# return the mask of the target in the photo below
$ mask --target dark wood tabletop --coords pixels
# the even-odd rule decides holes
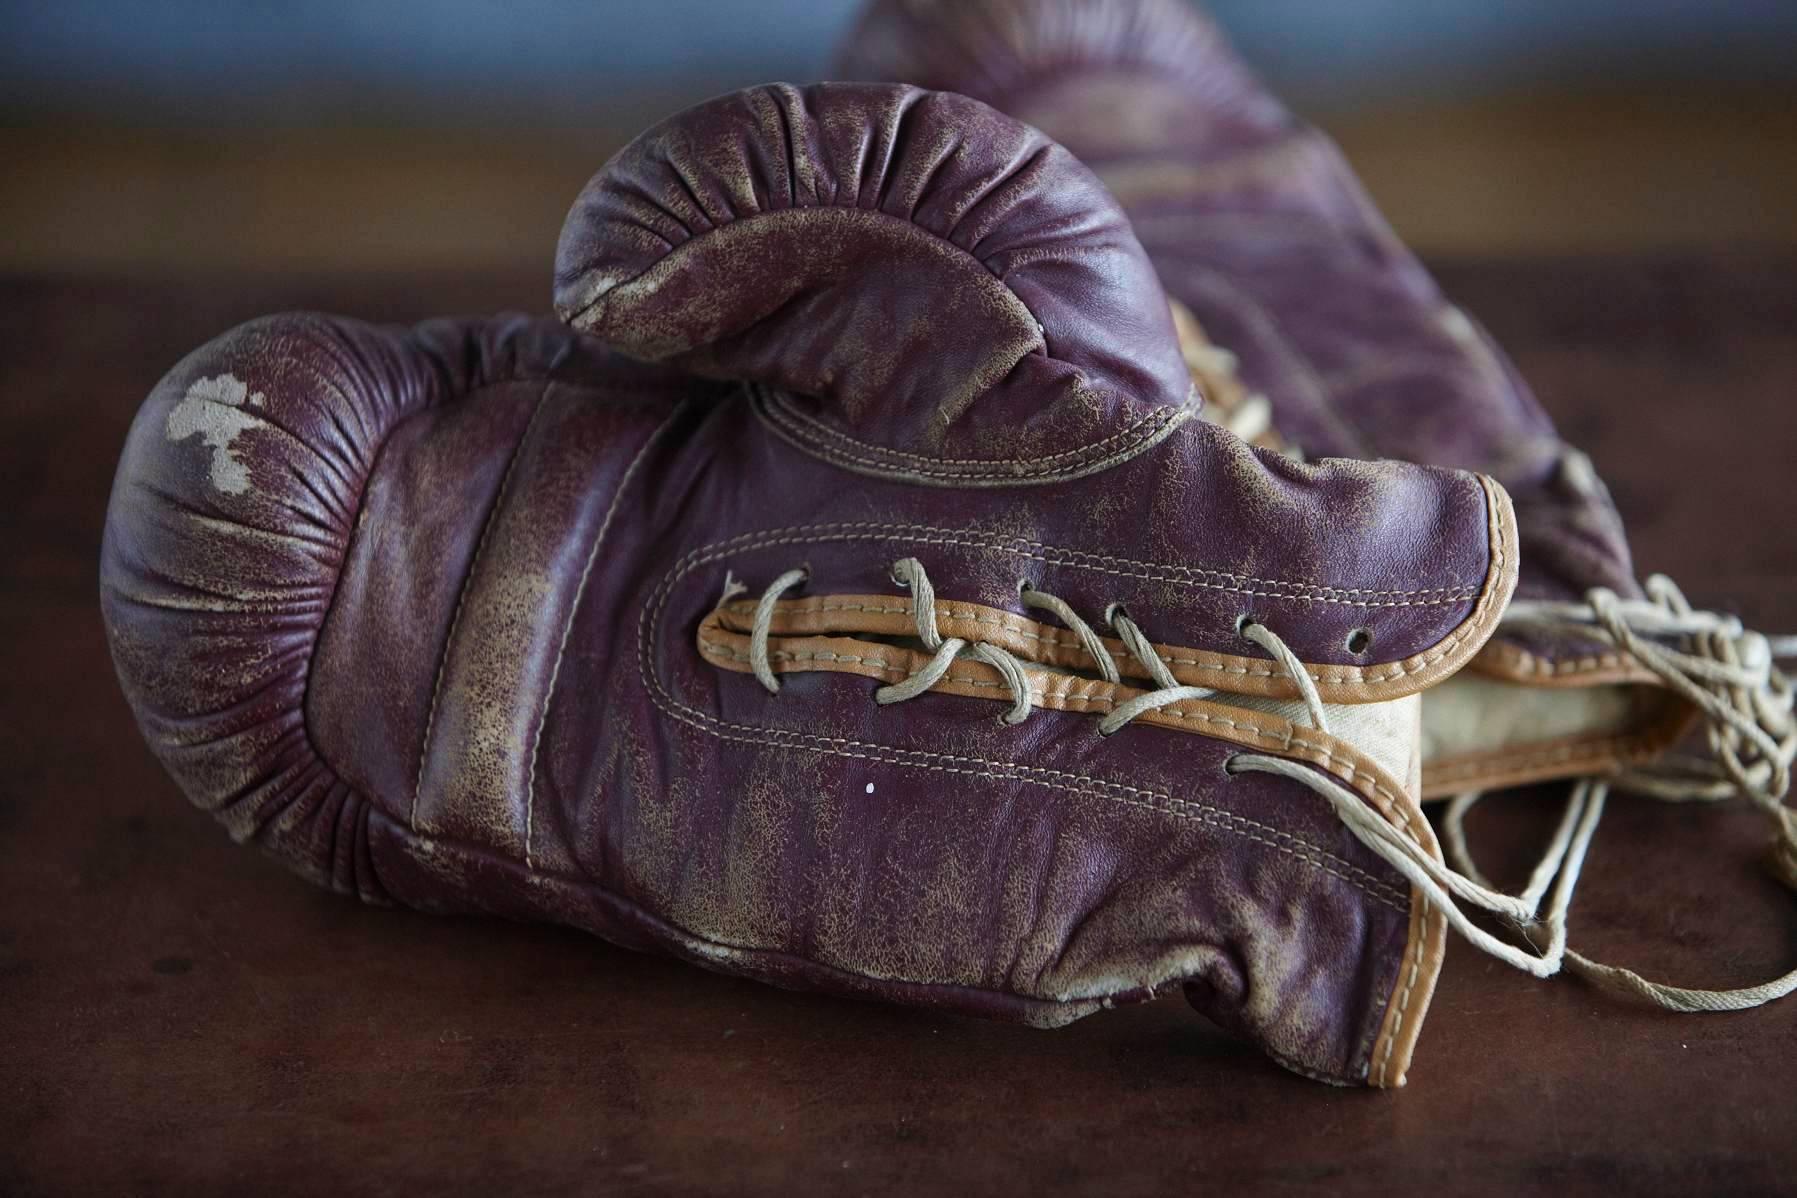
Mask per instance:
[[[548,279],[517,274],[350,277],[0,277],[0,986],[0,1193],[1039,1193],[1164,1194],[1247,1188],[1336,1193],[1797,1193],[1797,998],[1740,1015],[1677,1016],[1621,1005],[1568,978],[1537,982],[1455,941],[1405,1090],[1386,1093],[1333,1090],[1290,1074],[1201,1020],[1178,996],[1045,1032],[774,990],[620,950],[568,930],[369,909],[312,888],[243,848],[186,803],[142,745],[115,682],[98,614],[96,571],[100,525],[118,451],[135,406],[176,358],[222,329],[261,312],[311,306],[380,320],[547,304]],[[1590,452],[1631,525],[1640,569],[1671,573],[1700,605],[1730,608],[1768,631],[1797,631],[1797,258],[1734,255],[1444,264],[1442,280],[1510,349],[1569,439]],[[1572,918],[1575,947],[1689,985],[1745,985],[1797,965],[1797,901],[1761,868],[1767,832],[1749,811],[1616,801],[1599,835]],[[1551,791],[1482,805],[1471,827],[1509,881],[1556,811]]]

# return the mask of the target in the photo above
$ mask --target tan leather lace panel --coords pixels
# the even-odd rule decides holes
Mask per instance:
[[[1469,661],[1496,625],[1515,580],[1514,517],[1504,493],[1484,479],[1487,491],[1493,554],[1488,575],[1467,619],[1437,645],[1401,661],[1364,666],[1305,663],[1323,701],[1334,703],[1374,702],[1403,697],[1439,682]],[[936,605],[940,635],[994,644],[1027,661],[1065,669],[1090,664],[1083,643],[1073,631],[985,605],[943,600]],[[771,631],[780,636],[828,636],[844,633],[902,637],[914,633],[914,607],[907,596],[845,594],[779,600],[772,607]],[[1275,663],[1263,657],[1250,657],[1155,643],[1157,653],[1180,683],[1272,698],[1296,698],[1298,688]],[[758,600],[738,599],[725,603],[715,615],[721,628],[744,633],[751,631]],[[1148,671],[1129,654],[1119,637],[1100,637],[1121,675],[1147,679]]]

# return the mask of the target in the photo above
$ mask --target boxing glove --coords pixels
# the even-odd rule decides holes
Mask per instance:
[[[1500,486],[1473,474],[1388,463],[1292,461],[1204,421],[1164,295],[1125,218],[1090,172],[1045,137],[973,100],[898,85],[757,88],[703,104],[646,133],[603,168],[577,199],[557,253],[556,320],[507,317],[390,328],[313,315],[274,316],[226,334],[177,365],[144,403],[125,447],[108,515],[101,590],[114,661],[147,741],[190,799],[313,880],[376,902],[551,921],[742,977],[1047,1025],[1172,989],[1294,1070],[1341,1084],[1400,1085],[1440,963],[1447,915],[1431,900],[1441,854],[1418,805],[1419,694],[1469,661],[1498,622],[1515,582],[1515,518]]]

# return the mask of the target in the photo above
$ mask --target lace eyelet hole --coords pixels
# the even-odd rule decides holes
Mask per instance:
[[[1240,772],[1235,765],[1238,755],[1232,755],[1224,759],[1222,766],[1224,774],[1230,777],[1237,776]]]
[[[1258,622],[1250,613],[1243,613],[1237,616],[1235,623],[1235,630],[1238,635],[1244,635],[1247,627]]]
[[[1017,592],[1021,595],[1036,589],[1032,583],[1028,578],[1019,578],[1017,581]]]
[[[1369,651],[1372,643],[1372,635],[1369,629],[1362,627],[1353,630],[1348,634],[1344,644],[1348,653],[1358,656],[1363,655]]]

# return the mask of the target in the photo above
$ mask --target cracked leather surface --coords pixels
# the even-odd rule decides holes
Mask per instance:
[[[937,693],[881,709],[864,677],[790,673],[779,695],[701,659],[693,637],[732,574],[755,589],[804,564],[807,594],[895,594],[890,562],[918,556],[945,598],[1019,613],[1020,576],[1095,615],[1117,601],[1159,642],[1253,658],[1235,623],[1251,613],[1315,667],[1379,667],[1430,654],[1451,669],[1475,653],[1514,578],[1503,493],[1460,471],[1358,461],[1291,463],[1196,420],[1173,421],[1126,457],[1023,480],[917,478],[891,464],[1048,455],[1187,402],[1164,299],[1118,211],[1071,157],[986,108],[905,88],[755,89],[676,118],[607,166],[581,196],[563,238],[557,300],[592,336],[545,318],[500,317],[387,327],[306,313],[269,317],[228,332],[175,366],[142,407],[119,464],[102,553],[102,599],[115,666],[147,741],[190,798],[309,878],[371,901],[566,923],[620,943],[765,981],[1052,1025],[1171,987],[1293,1069],[1331,1081],[1397,1084],[1440,961],[1406,886],[1301,785],[1223,771],[1232,743],[1146,725],[1101,740],[1089,714],[1046,710],[1007,728],[984,701]],[[1370,803],[1427,840],[1413,801],[1364,784]],[[803,436],[751,399],[744,378],[793,399]],[[881,469],[841,460],[842,437],[870,447]],[[854,347],[879,342],[904,350],[874,365]],[[1370,627],[1371,649],[1351,654],[1346,637]],[[729,219],[696,210],[728,192]],[[618,233],[623,211],[654,237]]]

